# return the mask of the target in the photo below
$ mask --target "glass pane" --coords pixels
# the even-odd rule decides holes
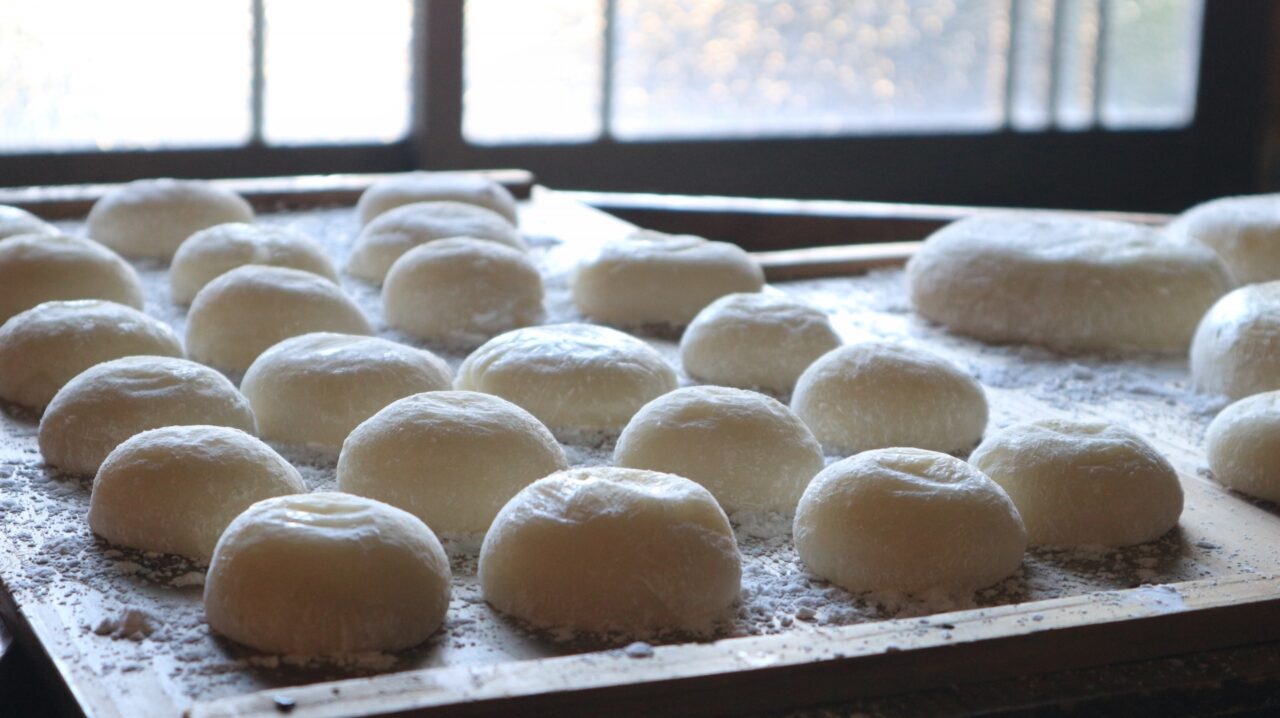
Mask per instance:
[[[1015,0],[1013,4],[1015,29],[1013,42],[1010,123],[1013,127],[1022,130],[1046,129],[1051,122],[1049,110],[1051,101],[1054,40],[1054,16],[1056,4],[1053,0]]]
[[[166,0],[119,0],[65,4],[46,0],[0,0],[0,151],[96,150],[232,145],[244,143],[250,134],[251,10],[248,0],[203,3]]]
[[[1106,5],[1106,42],[1104,54],[1104,76],[1101,112],[1104,125],[1113,128],[1184,126],[1191,121],[1195,108],[1203,2],[1199,0],[1110,0]]]
[[[604,0],[468,0],[465,5],[464,96],[463,134],[468,141],[481,144],[524,142],[566,142],[594,140],[601,132],[601,97],[604,21]]]
[[[754,0],[618,0],[614,129],[624,139],[684,136],[724,136],[994,130],[1003,124],[1004,85],[1010,0],[828,0],[761,2]]]
[[[264,139],[275,144],[391,142],[407,136],[410,116],[413,0],[381,0],[356,4],[317,3],[310,0],[263,0],[266,18],[265,53]]]
[[[1056,121],[1059,128],[1070,130],[1089,129],[1095,122],[1095,96],[1097,77],[1098,43],[1100,29],[1099,12],[1100,0],[1059,0],[1058,17],[1058,45],[1056,49],[1057,73],[1056,98]]]

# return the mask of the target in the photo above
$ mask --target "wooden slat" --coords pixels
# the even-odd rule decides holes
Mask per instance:
[[[1280,578],[1235,578],[1093,594],[1035,603],[837,628],[811,634],[770,636],[655,648],[652,658],[638,659],[619,651],[476,667],[443,668],[267,692],[196,704],[189,713],[194,718],[264,718],[278,715],[278,699],[295,705],[290,714],[302,718],[328,718],[333,716],[476,715],[518,710],[521,715],[706,715],[801,706],[972,681],[1038,673],[1051,664],[1057,669],[1135,659],[1157,651],[1175,653],[1280,639]]]
[[[853,276],[878,268],[900,266],[918,249],[921,243],[916,241],[822,247],[816,247],[760,252],[752,253],[763,269],[767,280],[773,282],[835,276]]]
[[[733,242],[751,251],[768,251],[790,248],[918,240],[951,221],[975,214],[1011,211],[1005,208],[941,205],[917,205],[875,202],[770,199],[586,192],[567,192],[566,197],[609,212],[640,226],[673,233],[690,233]],[[1077,212],[1054,210],[1060,212],[1157,226],[1168,221],[1168,215],[1118,212]]]
[[[294,208],[353,204],[369,185],[394,174],[342,174],[296,177],[283,177],[210,180],[242,195],[259,211],[275,211]],[[71,219],[83,217],[105,192],[119,185],[107,184],[8,188],[0,188],[0,205],[18,206],[46,219]],[[489,170],[480,172],[502,184],[519,199],[528,198],[534,183],[533,174],[523,170]]]

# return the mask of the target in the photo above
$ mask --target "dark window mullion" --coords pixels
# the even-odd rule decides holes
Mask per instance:
[[[601,92],[601,139],[607,141],[615,140],[613,130],[615,64],[617,56],[616,42],[617,22],[617,0],[604,0],[604,19],[602,43]]]
[[[265,75],[265,36],[266,32],[265,9],[265,0],[251,0],[253,20],[252,27],[252,66],[250,103],[251,107],[251,130],[249,144],[254,145],[264,145]]]

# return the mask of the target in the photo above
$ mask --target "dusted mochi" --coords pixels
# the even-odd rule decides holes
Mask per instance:
[[[582,262],[575,271],[571,285],[573,300],[580,311],[596,320],[626,326],[653,324],[685,325],[712,301],[727,294],[760,291],[764,285],[763,270],[746,251],[730,243],[710,241],[691,235],[671,235],[645,230],[622,239],[606,242],[596,255]]]
[[[1049,213],[1009,212],[976,215],[953,223],[930,235],[906,266],[911,301],[919,314],[956,332],[986,341],[1039,344],[1060,351],[1098,350],[1179,353],[1186,350],[1200,317],[1231,285],[1227,274],[1214,252],[1200,245],[1175,240],[1155,229],[1126,223]]]
[[[482,545],[478,573],[484,597],[496,609],[538,627],[577,630],[587,633],[640,635],[669,630],[707,633],[717,619],[726,617],[738,597],[741,574],[740,557],[729,521],[710,493],[694,482],[673,475],[624,468],[596,467],[559,472],[537,481],[518,493],[498,514]]]
[[[641,406],[678,386],[676,374],[659,353],[646,343],[624,333],[603,327],[583,324],[562,324],[518,329],[495,337],[470,354],[459,368],[456,383],[457,389],[496,394],[526,409],[554,432],[619,432]]]
[[[714,386],[679,388],[648,403],[635,415],[620,436],[613,456],[615,465],[670,473],[690,479],[706,487],[726,510],[733,512],[745,510],[787,512],[793,511],[807,484],[824,465],[823,451],[809,429],[783,404],[757,392]]]
[[[989,436],[972,454],[968,461],[1005,489],[1025,523],[1029,542],[1034,545],[1071,546],[1091,545],[1124,546],[1156,540],[1176,525],[1183,507],[1183,494],[1177,475],[1168,461],[1139,436],[1122,427],[1106,423],[1051,419],[1013,425]]]
[[[1280,193],[1219,198],[1194,206],[1177,217],[1168,227],[1171,234],[1201,243],[1215,251],[1227,267],[1236,282],[1243,284],[1280,280]]]
[[[254,433],[255,421],[249,403],[221,373],[194,362],[176,358],[148,356],[132,356],[97,364],[70,380],[54,396],[41,419],[38,436],[40,450],[46,462],[68,473],[94,475],[108,454],[123,441],[145,430],[174,425],[209,425],[226,426]]]
[[[1280,281],[1241,286],[1220,299],[1204,316],[1196,332],[1190,353],[1190,369],[1195,389],[1203,393],[1222,395],[1235,399],[1280,388]]]
[[[911,447],[951,453],[968,450],[979,442],[988,421],[988,407],[983,389],[975,379],[944,358],[918,348],[880,342],[867,342],[836,348],[813,363],[798,379],[791,406],[829,452],[850,454],[877,448]]]
[[[226,427],[194,425],[164,427],[138,433],[115,448],[106,458],[95,477],[88,518],[91,529],[112,544],[144,550],[176,554],[207,562],[222,532],[234,518],[258,500],[308,491],[298,471],[266,444],[241,430]]]
[[[84,239],[62,235],[26,234],[0,240],[0,323],[19,313],[46,301],[81,299],[104,299],[140,309],[144,306],[142,287],[135,270],[119,256],[99,243]]]
[[[811,572],[852,592],[887,591],[920,594],[928,592],[968,593],[993,584],[1019,570],[1027,541],[1026,532],[1014,504],[999,486],[966,462],[947,455],[915,448],[889,448],[865,452],[835,463],[818,474],[808,486],[799,504],[792,531],[799,556]]]
[[[703,382],[743,388],[756,388],[778,393],[790,392],[805,369],[822,355],[840,346],[842,342],[824,313],[800,300],[775,292],[734,293],[720,298],[701,310],[684,332],[680,344],[681,361],[686,374]]]
[[[475,205],[449,201],[409,203],[385,212],[366,225],[358,237],[346,269],[354,276],[375,283],[381,283],[394,262],[410,249],[423,244],[453,237],[467,237],[495,242],[526,252],[527,246],[513,225],[500,215],[490,210]]]
[[[0,205],[0,239],[23,234],[55,234],[59,231],[52,225],[21,208],[7,205]]]
[[[185,240],[199,230],[229,222],[251,222],[255,216],[249,204],[238,194],[206,181],[161,178],[134,181],[114,188],[95,202],[88,215],[88,235],[126,256],[146,257],[169,260]]]
[[[269,440],[317,446],[337,451],[355,427],[397,399],[422,392],[451,388],[452,374],[446,363],[430,352],[375,337],[328,333],[311,333],[284,340],[261,354],[249,367],[241,383],[241,390],[253,407],[260,435]]]
[[[481,174],[472,172],[412,172],[394,176],[377,182],[363,192],[356,205],[363,226],[385,212],[403,205],[422,202],[447,201],[476,205],[497,213],[513,225],[517,225],[517,202],[505,187]]]
[[[544,318],[542,281],[537,269],[526,253],[491,241],[469,238],[454,238],[434,241],[410,250],[395,261],[387,275],[382,294],[384,312],[389,325],[417,338],[457,345],[476,345],[502,332],[539,323]]]
[[[445,617],[451,594],[450,562],[434,533],[416,517],[379,501],[337,492],[281,496],[257,502],[233,520],[217,543],[206,579],[204,597],[206,618],[213,631],[258,650],[275,654],[334,655],[400,650],[420,644],[436,631]]]
[[[1280,392],[1264,392],[1235,402],[1222,411],[1209,425],[1206,436],[1208,465],[1215,479],[1227,487],[1258,498],[1280,503]]]
[[[287,338],[315,332],[331,332],[349,334],[373,334],[372,328],[356,304],[335,283],[309,272],[281,267],[247,265],[226,272],[206,285],[195,297],[188,314],[186,332],[186,349],[191,358],[223,370],[244,371],[265,350]]]
[[[0,327],[0,398],[36,409],[43,409],[61,387],[81,372],[98,363],[127,356],[140,355],[182,357],[182,347],[176,334],[166,325],[133,308],[113,302],[100,300],[48,301],[12,317]]]
[[[523,409],[496,396],[464,391],[442,391],[419,394],[394,402],[357,427],[344,443],[337,468],[338,486],[343,491],[381,500],[417,516],[440,533],[482,534],[511,497],[532,482],[569,466],[563,450],[546,427]]]
[[[336,283],[338,279],[336,270],[322,247],[310,238],[290,230],[239,223],[226,223],[198,231],[181,244],[173,258],[169,274],[171,299],[179,304],[189,304],[200,290],[212,280],[231,270],[244,265],[262,265],[286,267],[306,271],[326,278]]]

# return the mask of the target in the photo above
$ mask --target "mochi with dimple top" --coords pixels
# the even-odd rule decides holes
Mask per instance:
[[[216,545],[205,584],[204,603],[208,624],[214,631],[255,649],[275,654],[340,655],[405,649],[423,642],[439,628],[446,614],[451,594],[451,572],[448,558],[435,534],[415,516],[378,501],[337,492],[287,495],[257,502],[233,520]]]
[[[645,403],[677,387],[676,373],[657,351],[645,342],[613,329],[585,324],[560,324],[518,329],[498,336],[478,348],[459,366],[455,388],[498,395],[524,408],[555,432],[618,432]]]
[[[505,187],[478,172],[412,172],[386,178],[373,184],[361,194],[357,204],[357,210],[362,224],[366,225],[378,216],[394,208],[408,204],[431,201],[450,201],[476,205],[496,212],[513,225],[517,224],[516,200]]]
[[[388,324],[417,338],[454,345],[476,345],[502,332],[539,323],[543,318],[543,284],[538,270],[527,254],[492,241],[460,237],[434,241],[411,249],[395,261],[387,275],[382,292],[384,311]]]
[[[599,321],[626,326],[653,324],[685,325],[712,301],[727,294],[759,291],[764,285],[763,271],[755,260],[738,246],[690,235],[671,235],[644,230],[625,238],[606,242],[595,255],[581,262],[574,272],[571,287],[574,303],[581,312]]]
[[[118,446],[106,457],[95,478],[87,521],[94,532],[113,544],[144,550],[178,554],[207,562],[221,534],[232,520],[256,501],[280,495],[305,493],[307,489],[298,471],[263,442],[240,430],[227,427],[194,425],[164,427],[138,433]]]
[[[1225,408],[1210,424],[1206,433],[1206,451],[1208,464],[1216,480],[1228,487],[1255,497],[1275,502],[1280,501],[1280,390],[1253,395],[1238,401]]]
[[[169,275],[171,299],[179,304],[189,304],[201,288],[220,275],[243,265],[264,265],[288,267],[309,272],[337,282],[336,270],[322,247],[307,237],[289,230],[238,223],[226,223],[196,232],[183,242],[174,256]]]
[[[247,369],[240,388],[253,407],[261,436],[270,440],[338,450],[354,428],[392,402],[417,393],[451,388],[452,374],[446,363],[430,352],[375,337],[329,333],[312,333],[286,339],[263,352]]]
[[[366,335],[374,332],[357,305],[335,283],[309,272],[281,267],[246,265],[232,270],[211,281],[196,296],[189,311],[186,332],[186,348],[191,358],[221,369],[232,371],[245,370],[266,349],[287,338],[315,332],[329,332]]]
[[[1183,493],[1176,472],[1166,459],[1139,436],[1120,426],[1099,422],[1048,419],[1010,426],[985,439],[968,460],[1006,490],[1023,519],[1031,545],[1074,546],[1091,545],[1124,546],[1155,540],[1175,526],[1183,508]]]
[[[841,341],[824,313],[800,300],[778,292],[732,293],[716,300],[699,312],[684,332],[680,344],[680,357],[686,373],[699,381],[743,388],[758,388],[780,393],[791,391],[797,379],[810,364],[825,353],[841,345]]]
[[[1238,283],[1244,284],[1280,280],[1280,193],[1219,198],[1194,206],[1177,217],[1169,226],[1169,233],[1206,245],[1217,253]]]
[[[18,207],[6,205],[0,205],[0,239],[23,234],[56,234],[57,230],[54,226],[42,220],[29,212]]]
[[[619,437],[614,454],[614,463],[619,466],[665,472],[691,479],[706,487],[727,511],[746,510],[792,512],[810,479],[825,466],[821,447],[803,422],[779,401],[755,392],[723,387],[701,386],[678,389],[649,402],[635,415]]]
[[[33,408],[43,409],[61,387],[78,374],[96,364],[125,356],[146,355],[180,357],[184,354],[178,337],[167,325],[133,308],[113,302],[100,300],[70,300],[45,302],[15,316],[0,326],[0,398]]]
[[[129,437],[146,430],[165,426],[200,424],[227,426],[251,433],[255,431],[254,417],[248,402],[223,375],[212,369],[184,359],[149,356],[131,356],[98,364],[78,375],[60,389],[49,404],[40,422],[38,436],[40,450],[46,462],[72,474],[93,475],[110,452]]]
[[[144,306],[141,283],[135,270],[119,256],[105,246],[89,240],[63,235],[26,234],[0,240],[0,323],[47,300],[104,299],[140,309]]]
[[[357,239],[348,261],[347,269],[352,275],[371,282],[381,283],[395,261],[412,248],[434,241],[454,237],[468,237],[496,242],[526,252],[527,246],[513,225],[497,213],[479,206],[457,202],[440,201],[407,204],[385,212],[365,226]]]
[[[1027,542],[1026,530],[1013,503],[1000,487],[968,463],[942,453],[910,448],[887,448],[862,453],[828,466],[811,481],[799,504],[793,530],[797,552],[810,571],[852,592],[872,591],[968,593],[995,583],[1019,569]]]
[[[564,451],[547,428],[525,410],[497,396],[463,391],[433,391],[401,399],[387,406],[355,429],[344,443],[336,472],[340,490],[381,500],[415,514],[438,532],[482,535],[505,503],[526,485],[568,466]]]
[[[92,207],[86,220],[89,236],[127,256],[148,257],[169,260],[185,240],[199,230],[229,222],[253,222],[254,214],[249,204],[236,193],[206,181],[161,178],[140,180],[121,185],[104,194]]]
[[[957,221],[930,235],[906,266],[911,301],[917,313],[956,332],[987,341],[1032,343],[1063,351],[1095,350],[1185,352],[1199,319],[1212,303],[1230,288],[1230,278],[1213,252],[1200,245],[1177,241],[1152,228],[1126,223],[1049,213],[1007,212],[981,214]]]
[[[485,600],[500,611],[539,627],[576,630],[596,634],[620,633],[634,636],[668,630],[708,632],[716,620],[731,617],[729,610],[739,595],[741,560],[730,524],[710,493],[696,483],[674,475],[623,468],[595,467],[562,471],[537,481],[520,492],[502,509],[487,534],[481,550],[478,573]]]
[[[1190,350],[1190,370],[1195,388],[1200,392],[1225,395],[1234,399],[1280,388],[1280,281],[1240,287],[1223,297],[1205,314],[1198,327]]]
[[[982,386],[971,376],[947,360],[923,349],[876,341],[843,346],[819,358],[799,377],[790,407],[806,423],[827,451],[849,454],[878,448],[911,447],[947,452],[970,450],[981,438],[987,422],[988,408]]]

